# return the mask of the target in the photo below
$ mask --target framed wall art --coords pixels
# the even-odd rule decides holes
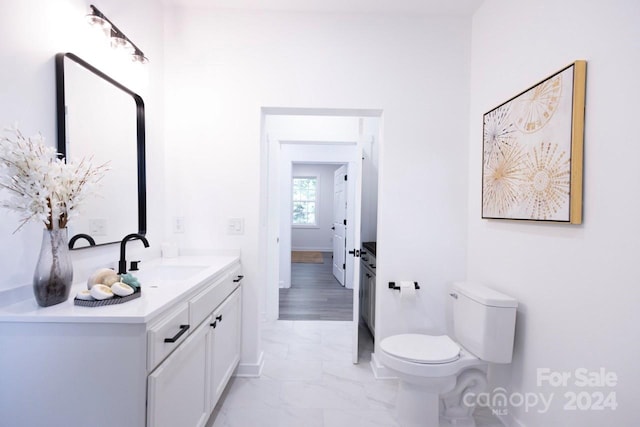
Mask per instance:
[[[586,62],[580,59],[486,113],[483,118],[483,168],[482,191],[482,218],[546,221],[580,224],[582,220],[582,185],[586,74]]]

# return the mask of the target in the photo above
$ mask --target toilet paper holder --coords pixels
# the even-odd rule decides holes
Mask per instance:
[[[396,282],[389,282],[389,289],[399,290],[401,289],[400,286],[396,285]],[[420,289],[418,282],[414,282],[415,288],[416,289]]]

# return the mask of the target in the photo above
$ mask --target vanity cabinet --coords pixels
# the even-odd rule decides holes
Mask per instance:
[[[206,424],[220,396],[240,361],[242,285],[241,266],[238,256],[213,257],[194,257],[191,265],[202,266],[202,273],[183,278],[143,282],[143,295],[138,299],[119,305],[92,308],[74,306],[72,300],[52,307],[40,308],[31,300],[0,308],[0,425],[15,427],[49,426],[134,427],[200,427]],[[144,265],[151,271],[152,263]],[[75,293],[84,285],[79,283]]]
[[[362,319],[374,336],[375,329],[375,310],[376,288],[376,260],[375,255],[369,251],[365,251],[361,258],[360,281],[360,311]]]
[[[241,290],[239,284],[242,277],[237,269],[191,299],[188,304],[190,324],[199,324],[194,332],[170,354],[168,358],[158,365],[148,378],[147,427],[201,427],[205,425],[219,398],[240,360],[241,308]],[[179,308],[157,323],[161,326],[177,322],[173,319],[182,317],[183,310]],[[179,325],[177,334],[169,339],[179,342],[184,325]],[[149,348],[158,344],[155,334],[150,331]],[[205,303],[210,304],[207,316],[202,315],[207,311]],[[226,295],[225,289],[231,289],[231,295]],[[227,297],[221,304],[219,300],[223,297]]]

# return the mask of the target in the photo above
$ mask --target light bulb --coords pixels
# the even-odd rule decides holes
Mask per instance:
[[[136,50],[132,55],[132,60],[141,64],[145,64],[149,62],[148,58],[146,58],[142,52],[138,50]]]
[[[95,14],[87,14],[86,17],[88,23],[93,26],[101,30],[105,35],[109,35],[112,29],[112,26],[107,20],[100,16]]]
[[[133,52],[134,49],[131,43],[121,34],[116,33],[111,35],[111,46],[116,49],[123,50],[127,52]]]

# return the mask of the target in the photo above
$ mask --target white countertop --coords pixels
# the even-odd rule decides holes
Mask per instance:
[[[196,293],[213,277],[224,273],[240,263],[239,256],[179,256],[181,257],[151,260],[140,264],[140,271],[130,272],[140,280],[142,293],[141,297],[124,303],[99,307],[86,307],[74,305],[74,297],[79,291],[86,288],[86,278],[81,278],[73,284],[68,301],[49,307],[38,307],[34,297],[9,305],[0,306],[0,322],[46,322],[69,323],[146,323],[181,299]],[[172,266],[178,267],[174,273],[159,277],[154,272],[160,270],[169,272]],[[182,267],[185,275],[178,278],[181,272]]]

